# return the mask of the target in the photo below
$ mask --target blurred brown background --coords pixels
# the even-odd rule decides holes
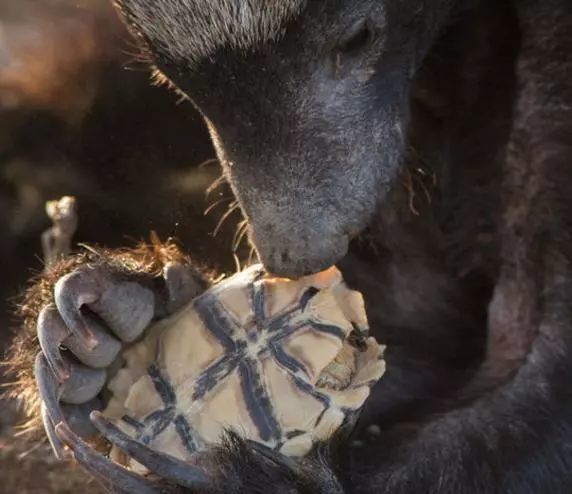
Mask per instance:
[[[17,324],[11,313],[15,299],[31,275],[42,270],[40,234],[51,225],[45,214],[44,202],[65,195],[75,195],[79,203],[79,228],[75,241],[94,242],[111,246],[129,245],[155,231],[163,238],[175,235],[197,259],[220,269],[232,269],[231,238],[239,218],[232,216],[215,239],[211,233],[228,206],[228,191],[220,187],[206,200],[204,191],[219,173],[203,124],[191,106],[164,88],[152,87],[145,63],[137,58],[137,49],[106,0],[0,0],[0,351],[4,351]],[[73,474],[53,461],[44,443],[32,447],[16,439],[17,403],[0,401],[0,492],[28,493],[80,493],[100,492],[77,469]],[[208,217],[203,214],[207,206],[224,198]]]

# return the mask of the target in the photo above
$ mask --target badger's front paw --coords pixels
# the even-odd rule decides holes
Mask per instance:
[[[168,455],[154,451],[126,435],[98,412],[94,411],[91,415],[91,419],[101,434],[112,443],[141,464],[148,468],[153,474],[149,476],[144,476],[130,470],[97,451],[88,443],[63,422],[57,425],[55,431],[59,440],[61,439],[73,452],[75,459],[92,475],[97,479],[108,492],[120,494],[134,493],[141,494],[150,494],[188,492],[211,492],[215,482],[211,481],[202,468],[191,465]]]
[[[93,267],[86,265],[61,278],[56,284],[54,292],[54,303],[44,307],[37,321],[37,334],[41,350],[36,359],[35,374],[40,394],[42,418],[47,435],[57,456],[61,457],[62,443],[55,431],[56,426],[61,423],[63,428],[69,427],[83,437],[88,437],[97,432],[89,420],[89,413],[102,407],[100,394],[108,378],[108,371],[117,360],[124,346],[138,339],[153,320],[167,315],[201,292],[205,286],[196,278],[193,268],[182,264],[174,263],[166,266],[161,279],[123,273],[105,265]]]
[[[316,447],[308,457],[297,459],[288,457],[259,443],[245,440],[233,434],[228,434],[222,444],[194,454],[190,461],[182,461],[168,454],[155,451],[125,434],[113,423],[98,412],[92,412],[92,419],[99,432],[112,444],[124,451],[131,458],[147,468],[152,474],[144,475],[133,472],[97,451],[64,424],[59,424],[56,429],[57,434],[73,452],[76,460],[100,482],[108,492],[116,494],[170,494],[181,493],[204,494],[264,494],[271,492],[278,494],[297,494],[302,493],[325,494],[340,494],[344,491],[331,467],[330,450],[332,445],[324,444]]]

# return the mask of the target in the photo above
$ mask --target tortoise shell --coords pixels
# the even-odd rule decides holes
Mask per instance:
[[[233,429],[243,437],[260,442],[290,456],[304,456],[315,442],[326,439],[340,427],[350,412],[358,410],[369,395],[370,387],[383,375],[382,347],[372,338],[365,336],[368,329],[363,300],[359,292],[349,290],[336,268],[297,281],[266,277],[261,266],[253,266],[208,290],[174,315],[150,328],[145,338],[124,353],[126,364],[109,383],[112,396],[104,414],[115,419],[123,431],[154,449],[184,460],[207,444],[219,442],[225,430]],[[115,459],[122,462],[119,451],[113,451]]]

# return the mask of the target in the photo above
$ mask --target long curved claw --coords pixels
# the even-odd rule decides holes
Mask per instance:
[[[63,448],[61,442],[55,434],[55,424],[62,422],[69,423],[81,436],[88,437],[93,432],[93,428],[90,429],[91,423],[88,419],[90,411],[102,407],[98,399],[92,399],[97,394],[96,389],[101,385],[89,381],[89,374],[82,373],[73,381],[67,381],[76,385],[88,376],[87,388],[77,387],[74,391],[76,398],[80,398],[80,406],[67,406],[61,403],[62,395],[66,393],[55,377],[45,356],[41,351],[36,358],[34,372],[42,403],[40,412],[43,424],[54,453],[59,460],[63,458]],[[72,369],[71,376],[77,375],[76,367],[72,364],[70,368]],[[105,371],[92,371],[102,373],[105,379]],[[92,395],[92,397],[84,400],[83,397]],[[85,368],[89,372],[93,370]]]
[[[159,476],[178,485],[191,489],[194,491],[208,486],[208,480],[203,471],[187,463],[177,459],[169,455],[154,451],[145,445],[136,441],[124,433],[98,411],[91,414],[91,420],[99,431],[112,443],[128,454],[132,458],[143,465],[150,471]]]
[[[124,342],[131,342],[138,338],[152,320],[155,310],[155,298],[153,292],[137,283],[115,279],[103,268],[98,269],[84,268],[62,277],[55,286],[55,302],[59,312],[65,324],[78,339],[82,340],[82,346],[88,350],[93,350],[98,344],[98,339],[93,329],[89,327],[82,311],[82,307],[87,307],[100,317],[113,333]]]
[[[46,405],[43,402],[40,409],[41,417],[44,428],[53,452],[58,460],[62,460],[64,457],[63,450],[64,452],[64,446],[59,438],[55,432],[55,427],[49,415]]]
[[[40,352],[36,357],[34,370],[35,374],[35,378],[37,383],[42,401],[45,405],[47,413],[53,424],[57,424],[64,421],[64,415],[59,402],[59,396],[60,392],[59,385],[55,377],[52,373],[48,363],[44,355]]]
[[[47,306],[41,312],[38,318],[37,325],[37,333],[40,347],[48,363],[56,377],[61,382],[69,377],[70,370],[61,353],[60,348],[65,339],[69,336],[70,332],[65,325],[59,316],[55,307]]]
[[[55,455],[59,459],[63,459],[63,448],[61,442],[57,438],[55,434],[54,425],[65,420],[64,414],[60,406],[59,399],[59,386],[54,375],[52,373],[48,363],[44,355],[40,352],[36,357],[34,370],[35,376],[42,402],[41,414],[43,423],[51,445]]]
[[[71,369],[69,363],[64,357],[61,350],[61,345],[70,350],[79,361],[92,368],[104,368],[110,366],[121,350],[121,343],[107,332],[94,318],[85,317],[92,332],[97,341],[97,345],[90,350],[83,345],[83,339],[79,339],[66,327],[65,323],[54,306],[47,306],[40,313],[37,324],[37,333],[40,346],[52,370],[59,382],[63,382],[70,378]]]
[[[292,470],[296,470],[296,463],[293,459],[282,454],[272,449],[261,443],[253,441],[248,440],[248,444],[252,449],[256,453],[261,456],[266,460],[275,465]]]
[[[81,310],[82,306],[94,302],[98,299],[101,289],[95,278],[86,276],[82,271],[77,271],[61,278],[55,285],[54,293],[56,305],[67,327],[74,334],[79,338],[83,339],[88,348],[93,348],[98,344],[94,334],[87,325],[81,314]]]
[[[76,461],[80,464],[103,484],[106,489],[115,494],[159,494],[167,492],[165,488],[157,486],[155,483],[137,474],[131,472],[97,452],[72,431],[66,423],[60,423],[56,426],[55,430],[60,439],[72,450]]]

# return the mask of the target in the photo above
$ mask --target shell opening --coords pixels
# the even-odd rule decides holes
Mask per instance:
[[[341,349],[332,362],[323,369],[316,383],[316,387],[336,390],[340,391],[348,388],[357,372],[359,361],[359,355],[367,351],[367,332],[355,326],[345,341]]]

